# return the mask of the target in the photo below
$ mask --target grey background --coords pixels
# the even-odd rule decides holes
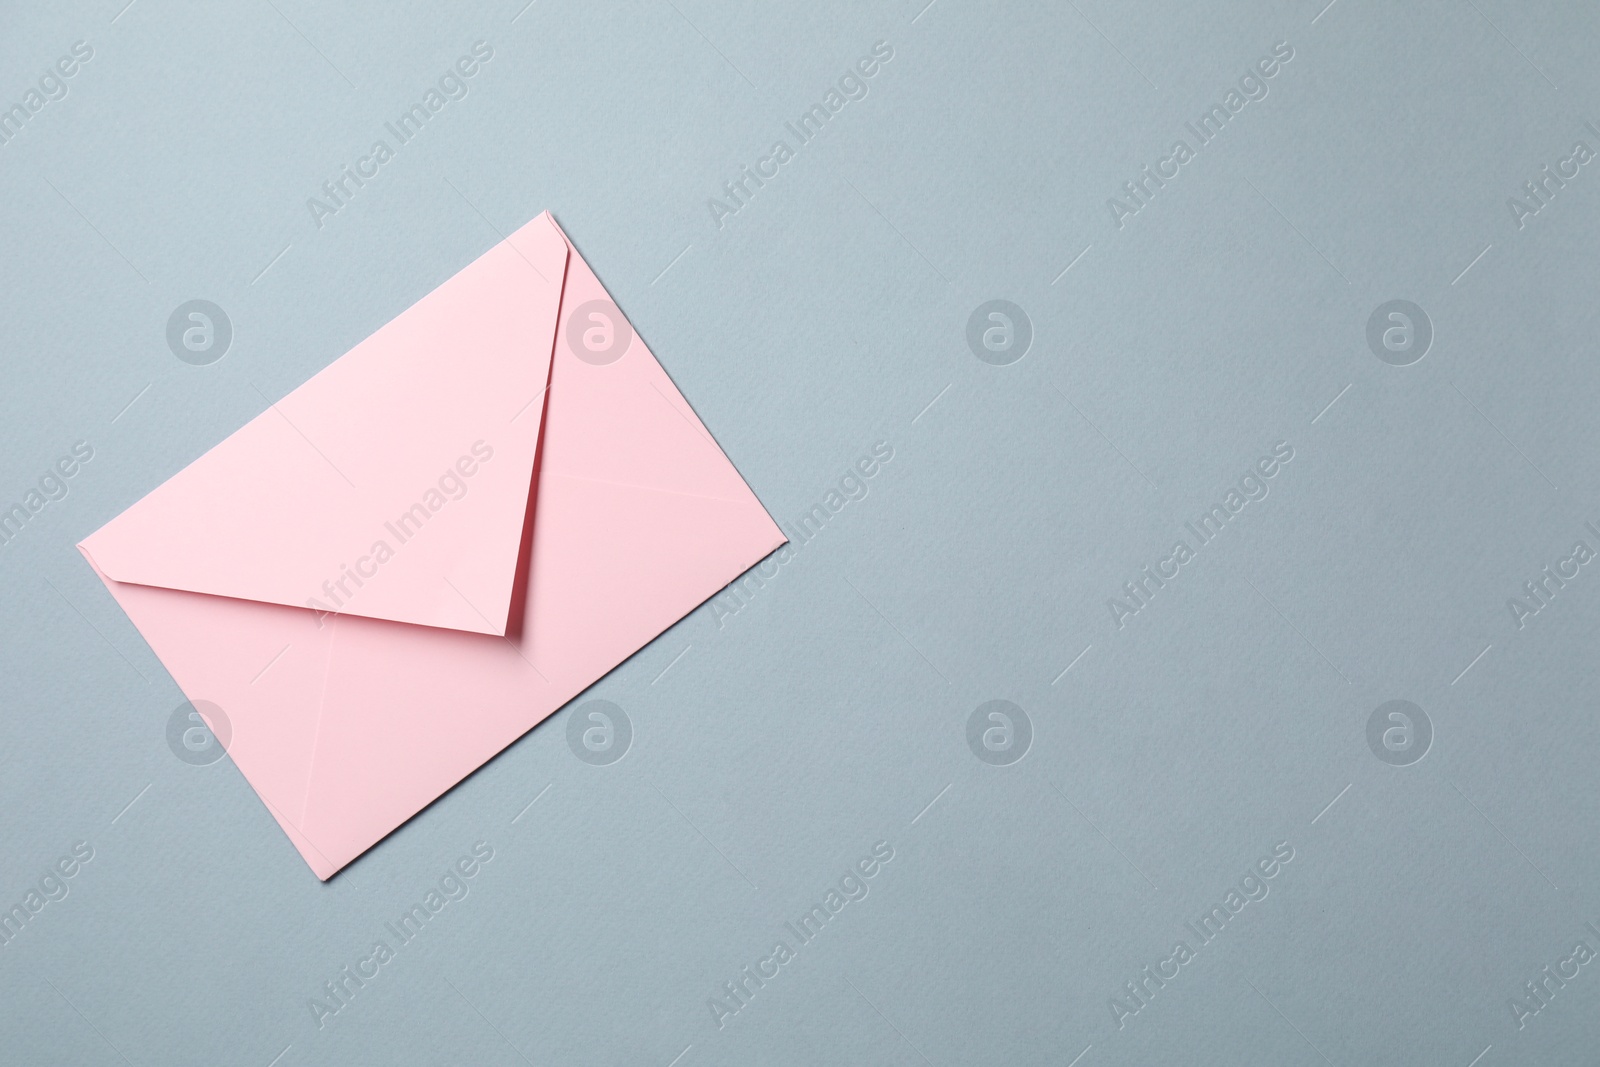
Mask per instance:
[[[1600,977],[1591,963],[1520,1029],[1508,1002],[1600,921],[1593,671],[1600,579],[1589,565],[1519,630],[1506,604],[1600,520],[1594,248],[1600,164],[1591,164],[1519,231],[1505,201],[1600,121],[1600,10],[1558,0],[980,3],[964,0],[736,5],[704,1],[354,4],[113,2],[7,6],[0,18],[0,104],[10,106],[78,39],[95,56],[0,154],[0,496],[9,505],[80,438],[96,456],[0,555],[6,623],[0,650],[0,905],[10,907],[78,840],[96,855],[0,954],[0,1061],[35,1064],[1010,1063],[1512,1064],[1592,1062]],[[566,708],[325,885],[313,877],[229,761],[190,766],[167,749],[166,722],[182,696],[71,546],[541,210],[552,209],[771,513],[788,529],[878,440],[895,458],[734,616],[704,606],[592,688],[631,717],[632,750],[609,767],[582,763],[566,745]],[[495,57],[427,128],[319,230],[305,204],[478,39]],[[1105,203],[1280,40],[1296,55],[1227,129],[1120,230]],[[319,1028],[307,1003],[479,840],[496,858],[346,1006]],[[879,840],[895,850],[869,887],[719,1030],[707,1004]],[[879,39],[895,58],[720,230],[706,204]],[[1280,440],[1295,459],[1121,629],[1106,604]],[[1119,1029],[1109,1003],[1279,841],[1296,855],[1224,932]],[[1033,322],[1032,350],[1009,367],[980,362],[965,344],[967,315],[992,298],[1016,302]],[[233,348],[210,367],[181,363],[164,343],[167,315],[196,297],[227,309]],[[1367,316],[1393,298],[1420,304],[1435,328],[1426,359],[1393,368],[1366,348]],[[1432,751],[1410,767],[1381,763],[1365,739],[1372,709],[1400,698],[1431,717]],[[982,763],[967,746],[968,716],[1001,698],[1030,716],[1032,750],[1010,766]]]

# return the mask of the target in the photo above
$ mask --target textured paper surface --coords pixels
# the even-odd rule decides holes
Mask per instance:
[[[1574,546],[1600,551],[1595,272],[1600,173],[1573,146],[1600,151],[1600,15],[1566,2],[962,3],[366,5],[117,3],[11,15],[0,41],[0,104],[18,104],[64,56],[73,70],[0,149],[4,223],[0,502],[40,505],[0,552],[7,616],[0,723],[0,905],[18,904],[63,857],[76,871],[0,951],[0,1046],[39,1062],[413,1063],[896,1064],[1515,1064],[1589,1061],[1600,977],[1573,949],[1600,950],[1593,680],[1600,579]],[[180,711],[182,695],[72,547],[548,207],[792,544],[671,629],[328,883],[311,878],[247,783]],[[228,316],[228,346],[207,345],[196,299]]]

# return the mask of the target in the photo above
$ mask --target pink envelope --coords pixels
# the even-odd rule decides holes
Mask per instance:
[[[220,707],[232,732],[226,750],[318,877],[325,880],[787,540],[547,212],[537,217],[81,543],[81,551],[192,703]]]

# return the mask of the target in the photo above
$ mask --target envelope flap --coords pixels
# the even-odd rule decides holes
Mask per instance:
[[[547,214],[535,218],[84,541],[82,547],[108,578],[126,582],[480,633],[505,634],[569,252]]]

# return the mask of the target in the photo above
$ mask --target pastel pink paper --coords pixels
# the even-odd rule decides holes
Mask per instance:
[[[314,598],[328,608],[370,617],[498,634],[504,632],[546,386],[568,245],[544,215],[495,247],[84,541],[99,567],[114,580],[304,607]],[[449,500],[403,544],[389,528],[479,441],[494,454],[467,479],[465,496]],[[395,554],[381,565],[371,562],[371,548],[382,539]],[[374,579],[357,587],[344,569],[358,566]],[[343,591],[325,591],[323,583],[343,581]]]
[[[217,703],[230,719],[229,754],[317,875],[330,876],[786,540],[638,337],[618,362],[597,367],[575,358],[557,327],[524,568],[508,599],[516,611],[504,636],[351,615],[323,619],[307,609],[114,580],[100,559],[107,546],[137,567],[139,546],[118,543],[111,524],[80,547],[188,697]],[[571,249],[558,322],[575,306],[608,296],[581,256]],[[535,223],[567,242],[553,221],[542,215]],[[272,568],[271,555],[239,565]]]

